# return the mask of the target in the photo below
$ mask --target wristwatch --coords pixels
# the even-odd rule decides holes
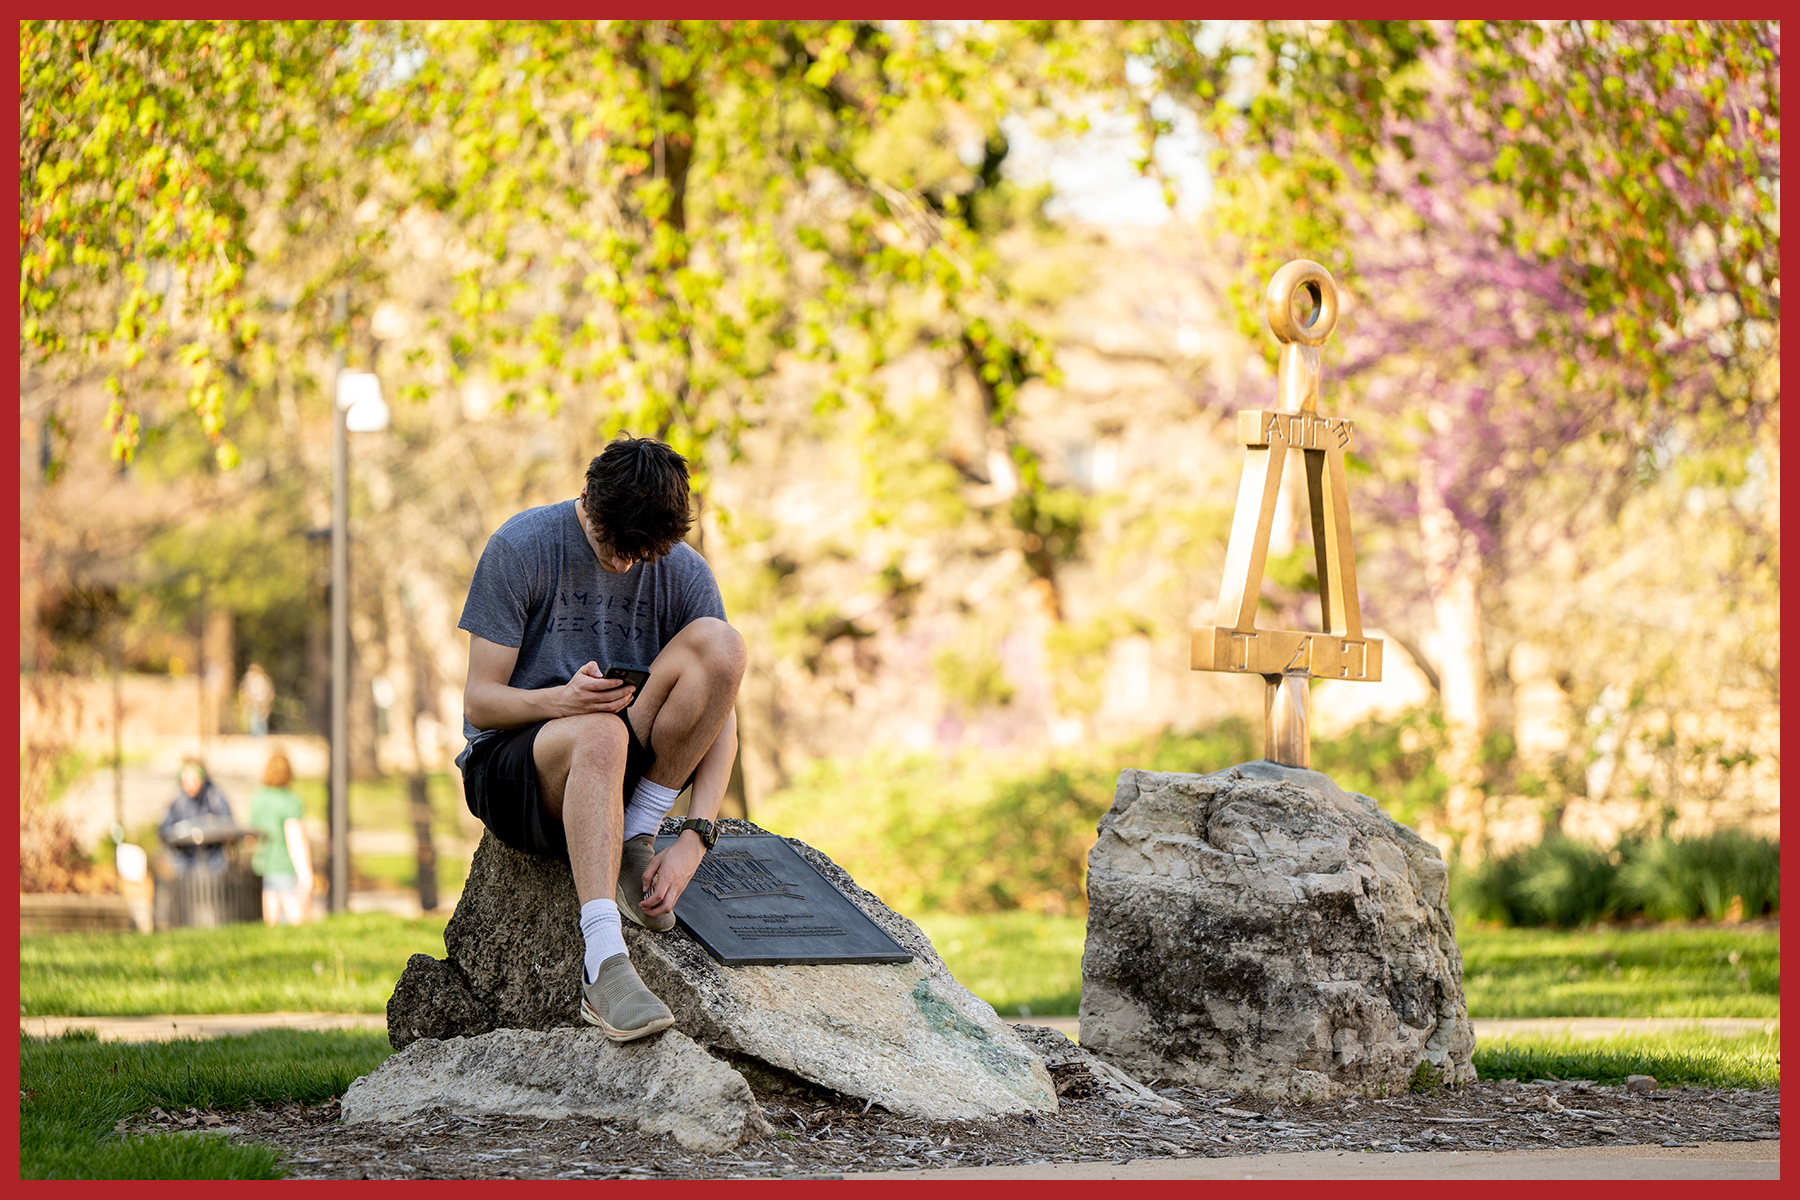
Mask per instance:
[[[704,847],[708,852],[715,847],[718,837],[717,826],[711,821],[703,819],[690,818],[683,821],[682,832],[691,829],[697,833]]]

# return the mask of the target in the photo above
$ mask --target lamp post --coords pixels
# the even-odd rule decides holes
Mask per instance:
[[[330,799],[329,808],[331,863],[329,910],[335,914],[347,911],[349,887],[348,743],[349,637],[348,571],[348,435],[352,432],[376,432],[388,428],[389,414],[374,373],[344,370],[344,351],[336,354],[333,448],[333,488],[331,589]]]

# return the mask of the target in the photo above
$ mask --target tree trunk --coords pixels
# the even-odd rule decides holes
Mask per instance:
[[[743,741],[740,735],[727,787],[720,807],[720,816],[747,820],[749,816],[743,766]]]
[[[395,692],[389,720],[403,727],[395,740],[403,752],[401,765],[406,777],[416,848],[417,887],[422,911],[435,911],[439,904],[435,847],[432,835],[432,818],[424,756],[417,735],[423,683],[420,657],[415,651],[412,624],[401,599],[397,576],[417,577],[419,572],[409,564],[402,564],[398,571],[385,571],[381,589],[386,637],[386,674]]]
[[[435,849],[431,831],[432,814],[429,798],[427,778],[422,771],[415,770],[406,777],[416,841],[417,885],[421,909],[426,912],[434,911],[439,904]]]
[[[350,639],[347,688],[348,693],[347,714],[349,768],[352,779],[365,780],[379,778],[382,774],[377,754],[378,735],[377,714],[372,687],[374,664],[379,662],[380,633],[372,616],[356,607],[357,592],[353,584],[351,590]]]
[[[320,736],[328,736],[330,725],[330,690],[331,670],[329,640],[330,589],[327,585],[314,591],[315,604],[308,620],[305,652],[306,676],[307,730]]]
[[[1767,481],[1764,500],[1764,517],[1778,544],[1781,524],[1781,452],[1780,413],[1778,405],[1772,407],[1763,423],[1759,444],[1767,470]]]
[[[788,781],[781,753],[781,712],[774,672],[773,654],[766,649],[767,637],[757,638],[753,630],[747,640],[752,643],[750,667],[746,672],[737,701],[739,744],[738,764],[743,770],[744,801],[747,811],[749,792],[756,791],[759,801],[786,786]]]
[[[1448,739],[1447,752],[1441,765],[1450,782],[1446,805],[1446,822],[1459,841],[1465,861],[1478,861],[1485,833],[1484,794],[1477,785],[1480,751],[1487,724],[1486,698],[1487,682],[1481,624],[1480,584],[1482,564],[1475,536],[1461,525],[1446,502],[1444,483],[1437,464],[1427,455],[1422,462],[1419,490],[1419,520],[1427,581],[1432,596],[1435,624],[1432,645]]]
[[[230,708],[229,700],[234,684],[234,635],[233,614],[227,607],[209,607],[204,610],[199,662],[197,667],[201,688],[201,730],[203,742],[221,734],[232,732],[226,719]]]
[[[393,701],[388,713],[389,726],[388,745],[377,750],[387,749],[387,761],[381,764],[384,769],[396,769],[409,776],[422,770],[422,759],[416,737],[418,711],[418,668],[412,651],[408,620],[401,600],[395,570],[384,570],[380,589],[383,633],[383,673],[393,690]]]

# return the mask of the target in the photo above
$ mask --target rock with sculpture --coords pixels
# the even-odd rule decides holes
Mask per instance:
[[[1265,687],[1265,760],[1203,775],[1125,770],[1089,858],[1089,910],[1081,1006],[1081,1045],[1131,1072],[1172,1082],[1299,1101],[1403,1091],[1423,1072],[1443,1084],[1473,1080],[1473,1035],[1462,990],[1462,965],[1447,899],[1447,869],[1437,849],[1383,812],[1379,804],[1310,769],[1310,679],[1380,680],[1382,643],[1362,632],[1344,462],[1355,440],[1351,421],[1319,414],[1320,348],[1336,326],[1339,299],[1330,273],[1316,263],[1296,260],[1272,277],[1265,302],[1269,323],[1281,346],[1277,408],[1239,413],[1238,432],[1247,455],[1214,624],[1192,631],[1192,668],[1263,676]],[[1260,630],[1255,623],[1277,489],[1289,465],[1303,468],[1309,497],[1323,631]]]

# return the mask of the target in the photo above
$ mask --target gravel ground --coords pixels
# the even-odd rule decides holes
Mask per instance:
[[[1575,1082],[1480,1081],[1458,1089],[1295,1107],[1181,1088],[1154,1089],[1182,1106],[1179,1114],[1120,1104],[1078,1065],[1053,1070],[1062,1101],[1058,1115],[947,1123],[904,1118],[832,1095],[757,1092],[774,1132],[718,1156],[690,1152],[672,1140],[593,1120],[458,1116],[436,1112],[396,1126],[341,1125],[336,1103],[265,1111],[168,1114],[158,1110],[120,1132],[213,1131],[282,1148],[289,1177],[319,1179],[410,1178],[705,1178],[838,1176],[863,1171],[1251,1155],[1278,1151],[1344,1149],[1362,1151],[1487,1150],[1624,1145],[1678,1146],[1701,1142],[1779,1140],[1778,1091],[1673,1087],[1644,1093]]]

